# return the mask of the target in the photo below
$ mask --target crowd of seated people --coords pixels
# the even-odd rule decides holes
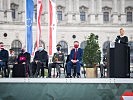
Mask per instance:
[[[45,68],[48,70],[48,74],[47,77],[49,78],[53,77],[51,75],[52,70],[50,69],[55,68],[56,70],[56,77],[60,77],[61,73],[61,72],[60,68],[63,67],[66,72],[66,75],[63,77],[70,78],[71,78],[71,71],[72,67],[70,66],[76,65],[75,72],[75,76],[80,77],[80,68],[82,61],[82,54],[83,52],[81,48],[79,48],[79,42],[77,41],[74,42],[74,47],[71,51],[69,57],[68,56],[66,64],[65,62],[65,56],[63,52],[61,52],[61,45],[59,44],[56,45],[57,52],[54,53],[52,59],[52,63],[49,63],[49,59],[47,51],[41,46],[38,49],[35,53],[33,59],[32,63],[31,61],[31,57],[30,53],[26,52],[25,48],[22,48],[20,54],[19,52],[18,56],[15,56],[13,49],[10,49],[8,54],[8,50],[5,50],[2,42],[0,42],[0,72],[3,72],[4,74],[0,73],[1,74],[2,74],[2,77],[9,77],[10,74],[13,74],[10,77],[29,77],[33,78],[44,77],[45,71],[44,72]],[[12,69],[12,73],[11,72]],[[10,70],[7,70],[8,69]]]

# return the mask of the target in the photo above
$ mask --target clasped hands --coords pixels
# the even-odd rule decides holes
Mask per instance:
[[[74,63],[78,62],[78,60],[70,60]]]

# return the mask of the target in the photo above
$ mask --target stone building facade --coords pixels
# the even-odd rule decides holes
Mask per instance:
[[[133,33],[132,35],[133,29],[133,0],[56,0],[57,12],[57,16],[58,20],[57,25],[57,36],[56,34],[57,43],[61,43],[63,51],[67,54],[68,54],[70,50],[73,45],[73,41],[78,40],[80,43],[80,47],[83,49],[86,43],[87,36],[91,33],[97,34],[99,37],[99,42],[102,53],[103,54],[105,53],[108,42],[109,41],[113,42],[118,34],[119,34],[119,30],[122,26],[124,28],[127,36],[128,36],[129,40],[129,44],[131,47],[131,63],[133,63]],[[5,45],[7,49],[12,48],[17,52],[20,49],[25,46],[25,14],[25,0],[0,0],[0,39]],[[47,51],[48,51],[48,0],[42,0],[43,2],[43,10],[41,18],[41,22],[42,32],[41,42],[44,46]],[[36,0],[34,0],[34,9],[33,30],[33,43],[35,46],[37,28],[36,17],[37,12]]]

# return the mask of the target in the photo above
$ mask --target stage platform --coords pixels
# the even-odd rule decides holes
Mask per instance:
[[[128,96],[128,99],[120,99],[125,92],[128,92],[133,93],[133,79],[131,78],[1,78],[0,81],[0,100],[133,100],[132,94],[132,96]]]

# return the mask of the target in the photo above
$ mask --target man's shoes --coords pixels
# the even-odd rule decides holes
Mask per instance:
[[[77,74],[77,78],[80,78],[82,76],[78,75]]]
[[[80,73],[77,73],[77,78],[81,78]]]
[[[51,78],[51,76],[46,77],[49,78]]]

